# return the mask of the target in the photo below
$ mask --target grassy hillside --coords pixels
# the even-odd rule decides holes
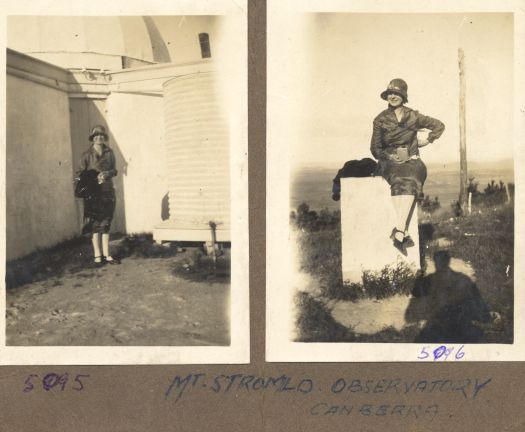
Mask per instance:
[[[387,267],[376,273],[365,272],[362,284],[344,285],[342,280],[340,216],[339,211],[323,210],[319,212],[310,209],[308,205],[302,204],[291,215],[291,224],[298,230],[298,248],[301,257],[300,270],[310,275],[319,285],[315,294],[301,291],[296,297],[298,341],[403,342],[414,342],[417,335],[417,328],[408,326],[400,331],[386,329],[374,335],[360,335],[336,322],[330,315],[330,306],[339,301],[359,301],[366,298],[383,299],[399,294],[410,295],[417,284],[427,276],[423,271],[418,274],[403,266]],[[429,258],[439,251],[445,251],[454,259],[460,260],[473,268],[475,275],[475,286],[491,314],[491,320],[487,322],[477,322],[473,324],[485,343],[513,343],[513,316],[514,210],[513,203],[507,203],[502,190],[493,195],[478,193],[472,214],[459,217],[454,215],[451,205],[420,220],[420,235],[425,256]]]

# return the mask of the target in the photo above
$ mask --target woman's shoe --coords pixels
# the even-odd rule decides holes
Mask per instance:
[[[94,257],[94,267],[102,267],[104,264],[105,263],[103,257],[101,256],[98,256]]]
[[[415,244],[412,238],[407,234],[404,238],[403,243],[406,249],[407,248],[415,246]]]
[[[116,265],[121,264],[120,260],[111,256],[106,256],[108,257],[104,257],[105,262],[112,265]]]
[[[407,256],[406,246],[405,246],[404,242],[404,238],[403,239],[402,241],[398,240],[395,236],[396,233],[402,233],[404,237],[404,235],[404,232],[394,227],[390,236],[390,238],[393,242],[394,247],[405,256]]]

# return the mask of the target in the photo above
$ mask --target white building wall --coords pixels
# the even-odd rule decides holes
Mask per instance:
[[[165,42],[170,55],[171,63],[179,64],[199,61],[202,59],[199,38],[199,33],[207,33],[209,37],[212,58],[216,59],[218,52],[218,46],[221,29],[220,27],[222,18],[219,16],[154,16],[153,20],[157,27]]]
[[[208,75],[213,67],[209,60],[181,65],[154,66],[115,72],[108,78],[99,73],[87,78],[80,72],[69,72],[14,51],[8,51],[7,72],[7,210],[7,259],[14,259],[33,252],[38,248],[50,247],[68,238],[79,235],[82,222],[82,202],[73,196],[73,175],[81,153],[89,147],[88,134],[94,124],[103,124],[108,128],[109,144],[116,154],[118,176],[114,180],[117,198],[117,207],[111,230],[129,233],[152,232],[162,221],[169,222],[168,216],[175,216],[178,221],[182,215],[169,214],[167,193],[170,185],[168,159],[165,138],[166,110],[163,84],[171,78],[199,74]],[[206,153],[212,164],[204,171],[211,179],[210,188],[228,184],[228,147],[226,142]],[[199,132],[209,119],[202,117],[202,109],[196,111],[190,94],[190,99],[183,102],[167,117],[178,116],[196,116],[195,133],[208,137],[210,125]],[[229,194],[225,194],[220,200],[220,211],[204,218],[205,230],[209,234],[208,220],[218,221],[222,230],[228,225]],[[190,146],[184,161],[191,157],[195,159],[195,170],[202,171],[204,141],[198,139],[198,145]],[[174,213],[184,210],[172,195],[170,206]],[[212,104],[212,94],[194,94]],[[175,159],[176,166],[181,166],[180,160]]]
[[[117,206],[117,218],[120,208],[124,215],[123,222],[125,226],[119,229],[128,233],[151,232],[156,224],[161,221],[162,201],[167,191],[166,168],[165,163],[166,159],[163,140],[164,128],[163,98],[159,95],[144,95],[113,92],[107,99],[107,118],[111,140],[110,144],[117,156],[117,167],[121,181],[115,180],[116,187],[121,184],[121,190],[117,190],[117,197],[120,201]]]
[[[218,97],[216,74],[211,72],[187,75],[170,80],[164,84],[165,97],[167,164],[169,171],[169,198],[170,220],[182,226],[208,230],[209,222],[213,222],[224,228],[230,226],[230,203],[229,134]]]
[[[12,259],[28,254],[36,249],[50,246],[77,234],[75,199],[73,193],[73,176],[68,97],[67,93],[24,79],[7,74],[6,144],[6,224],[7,258]]]

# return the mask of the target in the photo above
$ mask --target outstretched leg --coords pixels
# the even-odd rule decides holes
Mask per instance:
[[[391,234],[391,238],[394,242],[394,246],[406,257],[407,253],[406,248],[414,246],[414,242],[409,235],[408,230],[412,216],[416,206],[416,197],[412,195],[397,195],[392,196],[396,217],[395,226]]]
[[[404,237],[408,234],[408,229],[415,207],[416,201],[415,196],[411,195],[397,195],[392,197],[394,207],[396,214],[396,219],[395,228],[399,231],[396,231],[396,239],[402,241]]]

